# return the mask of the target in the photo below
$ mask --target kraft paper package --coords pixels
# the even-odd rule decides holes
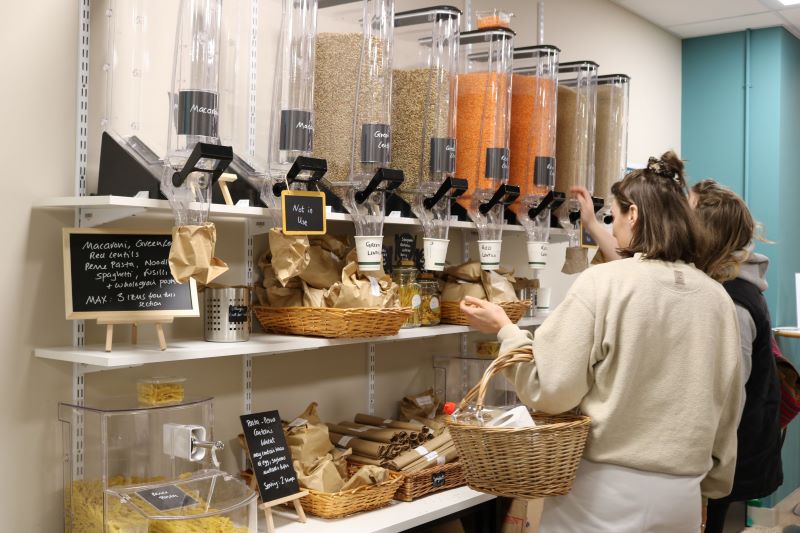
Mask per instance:
[[[331,307],[333,303],[337,300],[341,289],[341,284],[337,282],[328,289],[317,289],[308,285],[305,281],[302,281],[302,304],[304,307],[325,308]]]
[[[468,282],[476,283],[481,281],[481,270],[479,262],[468,262],[463,264],[445,268],[444,272],[447,277]]]
[[[459,281],[453,282],[446,282],[443,287],[441,297],[442,301],[451,302],[459,302],[467,296],[471,296],[476,298],[485,300],[487,297],[486,291],[481,283],[474,283]]]
[[[303,287],[300,278],[293,278],[287,281],[285,287],[281,284],[270,264],[267,264],[263,270],[264,274],[263,286],[264,286],[268,305],[272,307],[286,307],[301,306],[303,302]]]
[[[184,283],[193,277],[199,283],[207,284],[228,270],[227,264],[220,259],[214,256],[216,239],[216,230],[213,223],[208,223],[201,225],[193,225],[177,226],[172,228],[172,243],[169,255],[169,265],[172,276],[179,283]]]
[[[602,251],[598,247],[598,249],[593,258],[591,262],[592,265],[596,265],[603,264],[607,262],[608,262],[604,255]]]
[[[433,419],[436,415],[442,402],[435,396],[431,388],[426,391],[416,395],[410,395],[403,398],[400,404],[400,418],[404,421],[426,419]]]
[[[325,235],[309,236],[309,241],[312,247],[318,247],[331,253],[340,260],[344,260],[352,246],[348,244],[346,237],[342,237],[326,234]]]
[[[317,413],[318,403],[312,402],[305,411],[287,425],[284,429],[287,441],[293,460],[304,464],[311,463],[328,454],[334,449],[334,445],[330,442],[328,428],[325,423],[321,421]]]
[[[342,308],[375,307],[381,308],[396,307],[398,303],[398,287],[382,269],[375,272],[375,276],[363,274],[358,269],[355,249],[347,255],[347,263],[341,273],[341,289],[338,297],[331,307]]]
[[[386,444],[403,444],[408,442],[408,435],[405,431],[398,429],[372,427],[344,421],[337,424],[327,424],[329,430],[339,434],[358,437],[358,438]]]
[[[389,455],[390,445],[363,439],[350,435],[346,435],[330,431],[329,436],[331,443],[341,448],[350,448],[355,454],[375,459],[381,459]]]
[[[331,252],[321,247],[312,244],[309,249],[308,253],[310,260],[306,267],[299,273],[299,277],[309,286],[315,289],[327,289],[340,281],[343,267],[343,262]]]
[[[567,274],[574,274],[582,272],[588,268],[588,249],[581,247],[568,247],[566,250],[566,256],[564,264],[562,268],[562,273]]]
[[[514,280],[513,276],[507,274],[503,275],[493,271],[481,271],[481,278],[484,290],[485,290],[489,301],[495,303],[514,302],[519,300],[513,285]]]
[[[376,485],[385,481],[388,479],[389,475],[387,470],[378,466],[370,465],[365,465],[360,468],[344,485],[340,490],[343,491],[355,489],[359,487]]]
[[[297,474],[299,485],[303,488],[315,490],[322,492],[340,492],[348,476],[347,467],[347,458],[351,455],[351,450],[336,450],[315,460],[305,463],[294,461],[293,465]]]
[[[272,228],[268,234],[270,252],[272,257],[271,262],[272,268],[280,284],[285,287],[290,279],[297,276],[307,268],[310,262],[309,241],[306,236],[285,236],[280,229]]]

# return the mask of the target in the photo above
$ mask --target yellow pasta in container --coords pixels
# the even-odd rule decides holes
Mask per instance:
[[[137,381],[137,396],[140,404],[152,406],[180,403],[184,400],[184,383],[187,378],[175,377],[154,377],[150,378],[141,379]]]

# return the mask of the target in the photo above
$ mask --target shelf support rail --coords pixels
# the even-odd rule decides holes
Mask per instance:
[[[367,343],[367,359],[368,381],[367,410],[369,415],[374,415],[375,409],[375,396],[376,356],[376,349],[374,343]]]

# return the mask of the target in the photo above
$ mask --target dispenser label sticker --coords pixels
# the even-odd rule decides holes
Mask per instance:
[[[380,297],[381,291],[378,279],[372,276],[367,276],[370,283],[372,296],[376,297]]]
[[[248,319],[248,306],[241,306],[229,305],[228,310],[228,322],[231,324],[239,324],[246,323]]]
[[[509,176],[509,150],[506,148],[487,148],[485,174],[487,178],[498,180],[507,180]]]
[[[279,149],[292,151],[311,152],[313,148],[313,132],[312,113],[308,111],[298,110],[282,110],[279,137]]]
[[[211,137],[218,137],[218,96],[215,92],[203,91],[180,91],[178,99],[178,106],[177,129],[179,135],[187,135]]]
[[[390,159],[391,133],[390,125],[384,124],[363,124],[361,132],[361,163],[368,163],[388,164]]]
[[[534,166],[534,184],[538,187],[553,187],[555,184],[555,179],[556,161],[554,157],[542,156],[536,156]]]
[[[456,151],[456,141],[452,138],[431,138],[430,155],[430,172],[435,173],[439,172],[446,173],[452,173],[455,171]]]
[[[198,502],[175,485],[169,485],[161,487],[139,491],[136,494],[160,511],[167,511],[197,505]]]

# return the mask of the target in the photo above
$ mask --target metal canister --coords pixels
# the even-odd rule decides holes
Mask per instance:
[[[210,288],[206,287],[204,291],[204,302],[203,317],[204,337],[206,341],[215,342],[241,342],[249,340],[251,328],[250,305],[250,289],[246,287],[228,287]]]
[[[517,294],[518,298],[522,301],[529,300],[531,303],[530,307],[527,309],[523,315],[525,317],[532,317],[536,316],[536,304],[535,306],[536,288],[523,288],[517,290]]]

